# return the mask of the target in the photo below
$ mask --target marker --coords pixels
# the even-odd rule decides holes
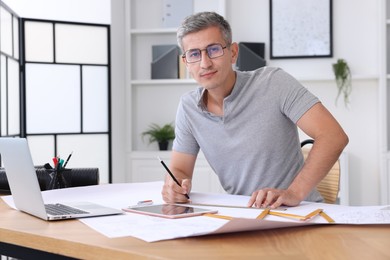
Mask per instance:
[[[59,167],[62,168],[63,168],[64,160],[63,159],[59,159]]]
[[[53,169],[53,167],[48,163],[47,162],[44,166],[45,169],[50,170],[48,169]]]
[[[175,182],[177,184],[181,187],[181,185],[178,181],[173,174],[166,165],[160,158],[161,157],[157,157],[158,159],[161,163],[172,178]],[[191,198],[187,195],[189,194],[185,194],[186,198],[189,199]]]
[[[56,160],[56,165],[55,170],[58,171],[59,170],[61,166],[60,162],[60,158],[61,157],[57,156],[55,162]],[[54,159],[53,160],[54,162]]]
[[[57,157],[53,157],[53,159],[52,159],[54,164],[54,168],[56,168],[58,164],[58,158]]]

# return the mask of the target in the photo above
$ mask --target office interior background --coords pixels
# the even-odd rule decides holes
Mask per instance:
[[[387,135],[390,130],[387,125],[386,56],[386,19],[385,0],[362,1],[344,0],[333,0],[333,57],[323,58],[270,59],[269,47],[270,43],[269,0],[217,0],[209,1],[193,0],[200,6],[198,10],[215,10],[223,14],[231,24],[233,32],[233,40],[237,42],[264,42],[266,47],[265,56],[268,66],[280,67],[297,78],[300,82],[317,96],[341,124],[349,136],[350,142],[344,151],[348,159],[348,196],[350,205],[366,205],[385,204],[390,202],[390,177],[388,169],[388,154]],[[169,161],[169,152],[159,152],[157,146],[148,145],[142,141],[140,134],[149,123],[166,123],[174,120],[174,114],[180,95],[197,85],[186,80],[182,83],[172,82],[156,84],[147,80],[150,70],[147,54],[143,60],[140,56],[147,52],[138,41],[148,41],[149,37],[160,43],[175,43],[174,32],[137,33],[137,29],[148,31],[148,27],[158,27],[162,11],[162,0],[1,0],[21,17],[28,18],[103,24],[110,24],[111,54],[111,138],[112,182],[119,182],[149,180],[137,175],[137,169],[154,172],[163,175],[159,165],[151,166],[150,161],[156,160],[154,155],[158,154]],[[344,106],[341,98],[335,105],[337,90],[331,65],[340,58],[345,59],[348,63],[352,72],[352,90],[349,107]],[[214,176],[201,179],[205,182],[216,182]],[[204,165],[200,165],[200,174],[206,172]],[[166,99],[161,102],[157,97]],[[305,137],[301,132],[301,139]]]

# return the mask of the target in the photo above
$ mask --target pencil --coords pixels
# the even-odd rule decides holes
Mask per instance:
[[[66,160],[64,165],[63,166],[64,169],[65,167],[69,161],[73,153],[73,151],[72,151],[67,158],[67,160]]]
[[[181,185],[170,170],[163,161],[160,157],[157,157],[158,159],[169,174],[171,177],[175,182],[177,184],[181,187]],[[186,198],[189,199],[190,199],[188,195],[189,194],[185,194]]]

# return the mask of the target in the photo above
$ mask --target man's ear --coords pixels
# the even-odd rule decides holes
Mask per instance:
[[[233,42],[230,47],[231,53],[231,57],[232,61],[231,62],[232,64],[236,63],[238,57],[239,49],[238,44],[235,42]]]
[[[183,63],[187,66],[187,63],[185,57],[181,56],[180,57]]]

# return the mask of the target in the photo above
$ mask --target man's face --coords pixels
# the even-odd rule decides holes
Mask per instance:
[[[192,49],[201,49],[201,60],[194,63],[187,63],[187,68],[194,79],[203,87],[207,89],[213,89],[226,84],[230,73],[233,73],[232,64],[236,63],[237,53],[237,45],[233,44],[222,50],[225,53],[219,57],[210,59],[204,49],[212,44],[219,44],[224,47],[227,45],[223,38],[219,28],[215,27],[211,27],[200,31],[189,34],[183,38],[182,43],[185,52],[186,51]]]

